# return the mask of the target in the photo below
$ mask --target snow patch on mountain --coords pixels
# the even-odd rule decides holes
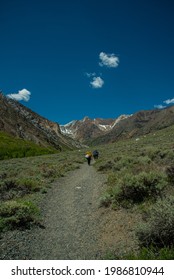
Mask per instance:
[[[133,115],[123,115],[119,116],[115,121],[114,124],[113,124],[111,129],[120,122],[120,121],[125,119]]]
[[[75,138],[75,133],[76,129],[75,128],[75,124],[78,122],[75,120],[72,121],[64,125],[60,125],[60,129],[62,134],[69,136],[73,138]]]
[[[75,139],[78,131],[80,127],[84,126],[88,126],[89,124],[97,126],[100,131],[104,132],[108,132],[112,130],[119,122],[131,116],[129,115],[122,115],[115,119],[109,119],[109,121],[104,119],[100,119],[98,118],[93,120],[86,116],[81,120],[77,121],[78,120],[74,120],[64,125],[60,125],[60,129],[62,133],[63,134],[71,137]]]
[[[100,124],[96,125],[99,126],[97,127],[103,131],[107,131],[111,130],[111,127],[113,126],[109,125],[105,125]]]

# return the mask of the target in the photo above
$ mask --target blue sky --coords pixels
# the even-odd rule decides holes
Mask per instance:
[[[89,0],[14,0],[0,0],[0,88],[4,94],[16,99],[29,108],[50,120],[63,124],[75,119],[81,119],[85,116],[92,118],[115,118],[122,114],[130,114],[142,110],[154,109],[154,106],[168,106],[174,103],[174,12],[174,1],[170,0],[109,0],[105,1]]]

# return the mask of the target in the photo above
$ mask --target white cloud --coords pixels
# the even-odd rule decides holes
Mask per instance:
[[[169,104],[174,103],[174,98],[170,99],[168,99],[162,102],[166,103],[164,104]]]
[[[166,106],[160,105],[154,105],[155,108],[160,109],[166,108]]]
[[[22,100],[27,102],[28,101],[29,101],[31,95],[30,91],[29,91],[26,89],[21,89],[23,90],[19,90],[18,93],[8,94],[7,96],[12,99],[19,101],[23,101]]]
[[[116,56],[114,55],[116,54],[107,54],[103,52],[102,51],[99,55],[99,59],[101,60],[99,63],[100,66],[105,66],[109,68],[114,68],[118,67],[119,62],[119,58]]]
[[[174,98],[170,99],[168,99],[162,102],[165,103],[166,105],[173,104],[174,102]],[[167,107],[163,105],[154,105],[155,108],[162,109]]]
[[[86,72],[85,74],[88,78],[96,76],[96,73],[95,72],[91,73]]]
[[[102,88],[102,87],[104,84],[104,80],[99,77],[93,77],[93,81],[91,82],[90,83],[93,88]]]

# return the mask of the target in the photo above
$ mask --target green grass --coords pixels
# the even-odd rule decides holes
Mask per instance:
[[[19,138],[14,137],[6,133],[2,132],[0,132],[0,160],[14,158],[19,158],[33,156],[41,155],[46,154],[51,154],[59,152],[55,149],[50,147],[48,148],[37,145],[30,141],[23,140]]]

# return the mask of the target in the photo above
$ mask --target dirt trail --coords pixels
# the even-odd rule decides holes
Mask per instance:
[[[18,231],[8,233],[5,238],[1,240],[0,244],[1,250],[1,259],[63,259],[67,259],[71,260],[76,259],[98,259],[103,258],[107,250],[112,250],[114,243],[120,245],[124,239],[124,244],[130,243],[130,234],[127,234],[131,225],[131,216],[126,213],[99,208],[99,198],[103,191],[106,179],[105,175],[96,172],[93,166],[89,166],[84,163],[79,169],[69,172],[66,176],[61,178],[53,184],[52,188],[48,193],[45,198],[42,211],[43,217],[43,224],[44,228],[36,228],[22,232]],[[127,228],[125,228],[125,223]]]
[[[99,194],[102,188],[104,181],[104,176],[98,174],[92,166],[88,166],[85,164],[79,169],[69,173],[67,177],[62,178],[55,184],[47,199],[48,202],[44,209],[45,217],[44,226],[45,224],[45,230],[41,230],[39,248],[35,247],[34,258],[55,259],[87,259],[96,258],[98,251],[98,237],[96,215],[98,208],[98,204]]]

